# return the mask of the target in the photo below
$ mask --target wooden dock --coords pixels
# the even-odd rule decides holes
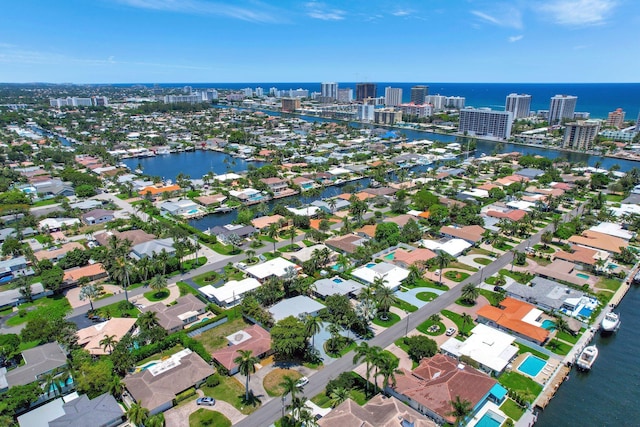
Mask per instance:
[[[558,389],[561,384],[565,381],[569,374],[571,368],[565,365],[564,365],[560,367],[559,366],[558,371],[539,397],[536,399],[535,406],[543,410],[549,403],[554,396]]]

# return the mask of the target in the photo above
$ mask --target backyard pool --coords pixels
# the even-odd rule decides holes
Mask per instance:
[[[587,275],[582,273],[577,273],[576,276],[582,279],[588,280],[591,277]]]
[[[519,365],[517,369],[522,372],[532,377],[536,377],[546,364],[546,361],[537,357],[532,355],[528,355],[526,359]]]
[[[343,280],[339,278],[335,278],[331,280],[335,283],[338,284],[339,284],[343,282]]]
[[[367,268],[371,268],[375,266],[377,264],[373,263],[370,263],[366,265]]]
[[[585,307],[581,309],[578,314],[583,317],[588,318],[591,316],[593,310],[586,307]]]
[[[556,323],[551,320],[547,319],[542,322],[541,327],[547,330],[551,330],[550,331],[555,329]]]
[[[384,259],[389,260],[393,260],[395,255],[395,252],[393,252],[389,254],[385,256],[384,255]]]
[[[501,426],[502,422],[503,422],[505,418],[491,411],[487,411],[482,417],[475,425],[475,427],[497,427]]]
[[[151,362],[145,365],[140,368],[140,371],[143,371],[157,364],[157,362]]]
[[[198,213],[198,209],[192,209],[188,211],[187,214],[191,215],[194,214]]]

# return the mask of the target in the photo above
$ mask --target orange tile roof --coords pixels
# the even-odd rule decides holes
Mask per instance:
[[[613,253],[621,253],[621,247],[628,248],[628,242],[620,238],[594,231],[586,230],[580,235],[571,236],[568,240],[572,243],[603,250]]]
[[[508,297],[503,300],[500,304],[500,308],[489,305],[482,307],[477,311],[477,315],[494,322],[503,328],[532,339],[534,342],[542,343],[548,339],[549,331],[541,327],[526,322],[522,320],[530,311],[536,308],[534,306],[523,301]]]
[[[375,196],[371,194],[363,192],[360,192],[355,194],[355,195],[358,199],[362,201],[366,200]],[[337,197],[348,201],[352,195],[353,194],[348,193],[344,193],[337,196]]]
[[[428,219],[430,217],[430,213],[429,211],[425,211],[418,214],[419,217]]]
[[[412,251],[407,251],[399,247],[395,252],[394,258],[394,262],[402,262],[408,265],[412,265],[419,262],[427,261],[437,256],[434,252],[428,249],[424,248],[418,248]]]
[[[310,222],[310,227],[314,229],[319,230],[320,228],[320,224],[322,220],[318,219],[311,219]],[[331,223],[335,223],[340,222],[340,220],[333,218],[331,218],[327,220]]]
[[[147,193],[151,193],[153,195],[161,194],[161,193],[173,191],[177,191],[181,189],[182,188],[175,184],[171,185],[170,185],[162,187],[153,186],[149,186],[142,188],[139,192],[139,194],[143,196],[147,194]]]
[[[88,277],[90,278],[108,274],[101,263],[96,263],[70,270],[65,271],[63,279],[65,281],[76,281],[83,277]]]
[[[563,251],[559,251],[554,254],[554,258],[572,262],[576,262],[589,265],[595,265],[596,261],[596,256],[598,253],[598,251],[585,247],[576,245],[572,247],[570,252]]]
[[[231,372],[237,365],[234,360],[239,354],[239,350],[248,350],[252,351],[253,356],[257,357],[270,351],[271,347],[271,338],[270,333],[258,325],[255,324],[244,329],[245,332],[251,336],[251,338],[238,344],[225,347],[212,353],[212,357]]]
[[[356,230],[356,232],[365,234],[371,237],[375,237],[375,235],[376,225],[370,225],[368,224]]]

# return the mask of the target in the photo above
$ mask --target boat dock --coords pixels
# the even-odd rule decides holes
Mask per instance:
[[[571,368],[565,365],[561,365],[558,369],[555,374],[541,394],[536,401],[534,405],[543,410],[548,404],[555,395],[560,385],[565,381],[569,374]]]

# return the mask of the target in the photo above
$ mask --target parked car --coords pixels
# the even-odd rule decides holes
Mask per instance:
[[[309,380],[305,375],[296,382],[296,387],[300,388],[306,386],[304,385],[308,384]]]
[[[452,327],[451,327],[447,329],[445,334],[447,335],[445,336],[451,336],[455,334],[456,333],[456,329]]]
[[[197,405],[212,406],[216,405],[215,404],[215,399],[211,397],[201,397],[196,400]]]

